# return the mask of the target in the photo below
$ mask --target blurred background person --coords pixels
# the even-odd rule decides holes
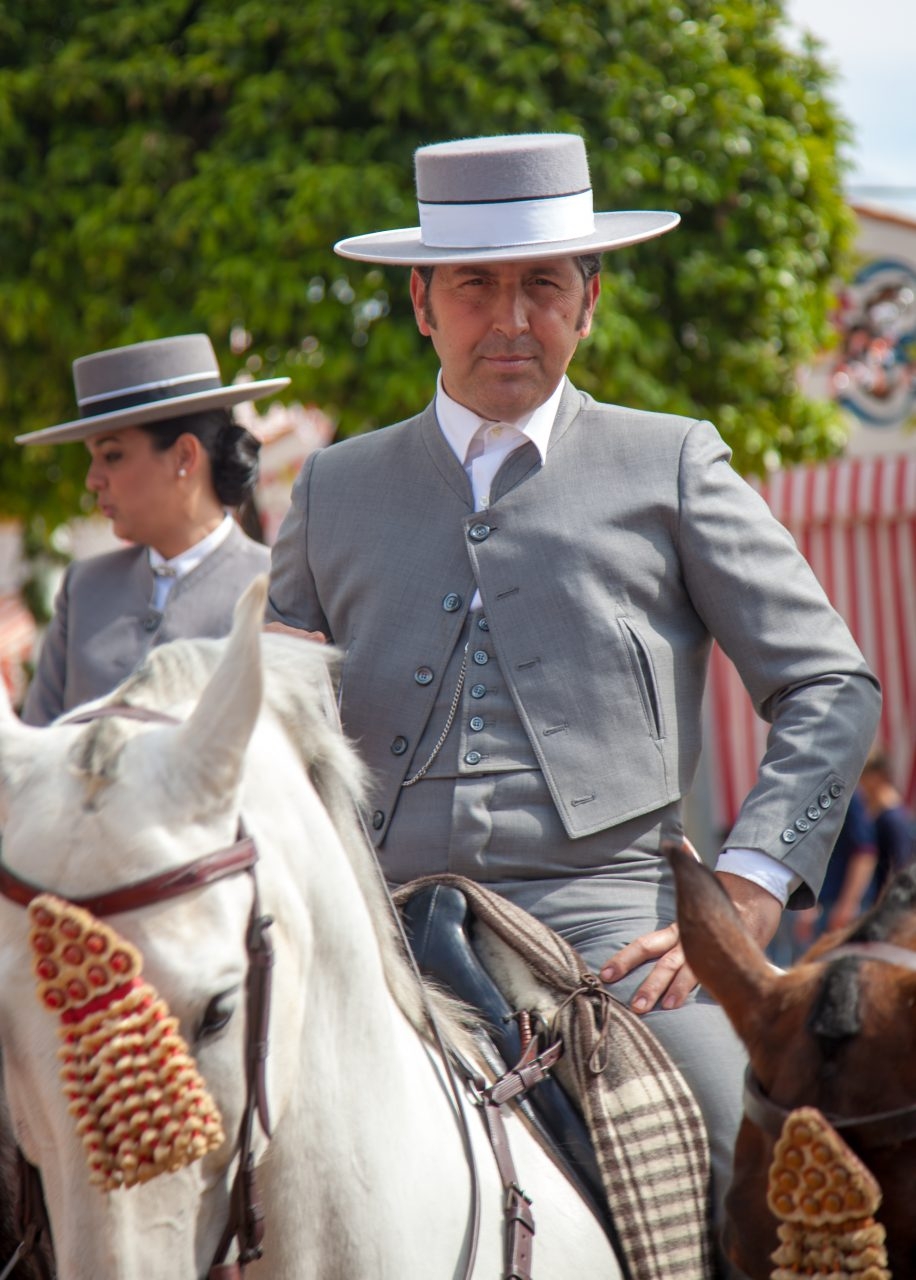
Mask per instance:
[[[816,906],[795,913],[791,919],[793,960],[809,948],[823,933],[844,927],[854,921],[875,899],[877,853],[874,828],[861,793],[857,788],[851,796],[849,807],[828,864],[828,868]]]
[[[871,753],[864,766],[859,785],[870,821],[873,825],[876,851],[875,887],[877,895],[896,873],[916,858],[916,819],[894,783],[891,760],[885,750],[876,750]]]
[[[84,441],[91,457],[86,483],[117,537],[133,545],[71,564],[65,573],[21,714],[24,722],[42,726],[76,705],[108,693],[137,666],[153,646],[182,637],[219,637],[230,630],[235,601],[252,579],[269,568],[269,550],[245,534],[230,513],[250,497],[257,478],[259,441],[232,418],[231,405],[269,395],[289,384],[287,377],[224,386],[209,337],[198,334],[149,341],[95,353],[73,361],[73,378],[81,418],[16,438],[23,445]]]

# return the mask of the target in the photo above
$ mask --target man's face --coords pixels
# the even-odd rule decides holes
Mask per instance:
[[[430,338],[440,359],[445,390],[455,400],[486,419],[514,423],[546,401],[559,383],[581,338],[587,336],[600,287],[597,275],[586,283],[574,257],[555,257],[533,262],[437,265],[428,289],[416,269],[411,274],[411,296],[420,333]]]

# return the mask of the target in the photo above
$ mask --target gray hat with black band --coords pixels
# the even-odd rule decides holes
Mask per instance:
[[[520,260],[594,253],[634,244],[671,231],[681,219],[673,212],[644,210],[595,213],[584,141],[574,134],[547,133],[510,135],[459,140],[419,148],[414,155],[420,226],[351,237],[334,244],[338,255],[363,261],[401,265]]]
[[[224,386],[211,341],[207,335],[195,334],[147,341],[102,351],[73,361],[73,380],[81,418],[16,437],[19,444],[43,444],[85,440],[104,431],[156,422],[266,397],[289,385],[290,379],[284,377]]]

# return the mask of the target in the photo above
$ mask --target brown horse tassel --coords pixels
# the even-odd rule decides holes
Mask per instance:
[[[817,1109],[806,1106],[789,1113],[775,1147],[769,1174],[767,1204],[778,1220],[779,1246],[771,1257],[776,1266],[770,1280],[791,1280],[798,1276],[824,1275],[836,1280],[890,1280],[885,1243],[885,1229],[874,1218],[881,1201],[881,1190],[875,1178]]]

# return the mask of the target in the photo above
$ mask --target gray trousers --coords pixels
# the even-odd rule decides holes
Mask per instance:
[[[474,776],[428,778],[402,793],[380,855],[387,878],[396,885],[424,875],[452,872],[484,883],[560,933],[596,972],[623,945],[676,919],[674,879],[666,859],[658,854],[661,841],[680,834],[680,809],[676,805],[574,842],[565,834],[541,774],[536,769]],[[698,1101],[709,1135],[716,1221],[723,1222],[722,1202],[730,1180],[733,1149],[742,1110],[741,1099],[746,1053],[721,1008],[706,994],[697,990],[680,1010],[656,1010],[642,1016],[681,1071]],[[628,1002],[651,966],[644,966],[608,988],[619,999]],[[723,1265],[722,1275],[738,1275]]]

